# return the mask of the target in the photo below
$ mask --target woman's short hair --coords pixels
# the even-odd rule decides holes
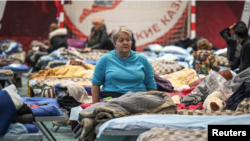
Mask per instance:
[[[124,26],[120,26],[122,27],[116,27],[113,31],[111,37],[111,41],[115,44],[121,33],[125,33],[129,35],[129,36],[132,41],[132,33],[130,29]]]
[[[212,44],[206,39],[202,39],[198,41],[197,44],[198,50],[210,50],[212,48]]]
[[[100,17],[98,17],[92,20],[92,24],[95,24],[104,25],[104,19]]]

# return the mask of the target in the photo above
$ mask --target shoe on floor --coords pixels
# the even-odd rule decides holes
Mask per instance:
[[[68,119],[64,121],[52,121],[52,124],[59,126],[64,126],[71,125],[71,121]]]

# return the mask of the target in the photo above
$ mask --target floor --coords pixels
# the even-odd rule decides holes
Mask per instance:
[[[44,122],[47,127],[50,127],[48,128],[57,140],[58,141],[76,141],[77,139],[78,138],[74,138],[71,132],[71,127],[70,125],[66,126],[61,126],[59,130],[57,132],[53,132],[51,128],[52,126],[52,122]],[[23,76],[22,79],[22,87],[18,88],[18,91],[21,96],[27,96],[27,91],[28,87],[27,86],[27,82],[28,78]],[[44,135],[43,137],[44,141],[47,141],[46,137]]]

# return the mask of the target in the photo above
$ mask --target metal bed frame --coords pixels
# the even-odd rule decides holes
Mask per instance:
[[[55,137],[53,135],[46,126],[43,122],[46,121],[65,121],[66,119],[67,113],[66,113],[67,111],[63,109],[61,109],[63,113],[63,115],[61,116],[35,116],[35,120],[36,120],[34,123],[40,130],[43,134],[48,140],[48,141],[52,141],[52,140],[56,141]],[[57,131],[59,128],[56,130]]]

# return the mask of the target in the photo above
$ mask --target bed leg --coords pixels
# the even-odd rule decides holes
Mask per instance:
[[[43,131],[45,130],[40,126],[38,122],[34,122],[34,124],[40,129],[38,130],[42,130],[41,131],[45,137],[46,137],[48,141],[52,141],[49,136],[46,132],[47,131]]]
[[[55,137],[53,135],[45,125],[41,120],[40,122],[41,124],[50,136],[54,141],[56,141]]]
[[[60,126],[57,126],[54,124],[52,125],[52,129],[55,133],[56,132],[59,130]],[[56,128],[54,127],[56,126]]]

